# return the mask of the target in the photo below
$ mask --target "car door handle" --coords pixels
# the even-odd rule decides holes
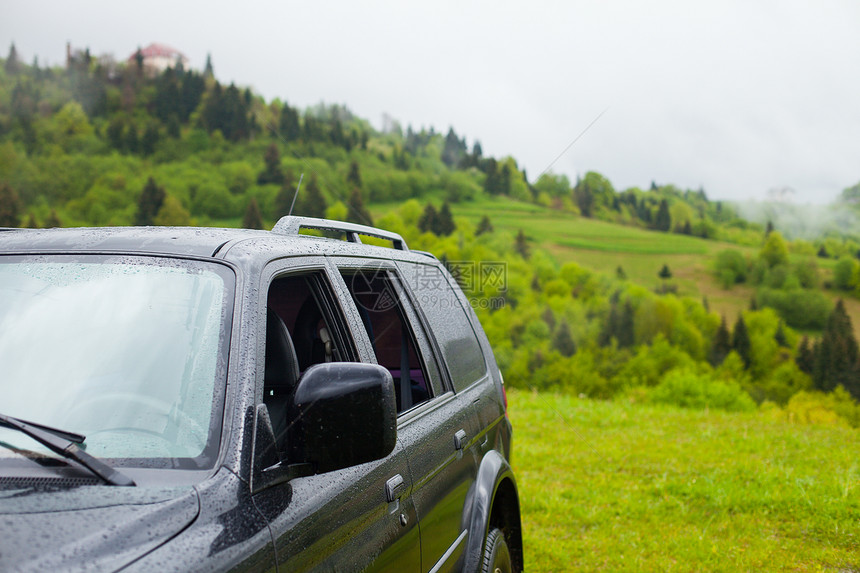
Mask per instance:
[[[406,488],[406,485],[403,478],[399,473],[387,480],[385,487],[387,501],[390,503],[395,501],[402,496]]]
[[[467,435],[465,431],[461,429],[455,433],[454,438],[454,445],[456,450],[461,450],[465,447]]]

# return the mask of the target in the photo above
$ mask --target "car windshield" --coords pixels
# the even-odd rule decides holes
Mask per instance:
[[[220,265],[158,258],[3,257],[0,261],[0,407],[4,414],[86,435],[84,446],[88,453],[130,465],[152,465],[154,459],[170,458],[169,467],[202,467],[212,460],[220,437],[220,412],[225,381],[225,353],[233,278],[230,270]],[[17,432],[0,427],[0,441],[12,447],[0,449],[0,459],[13,457],[15,448],[48,453],[42,446]]]

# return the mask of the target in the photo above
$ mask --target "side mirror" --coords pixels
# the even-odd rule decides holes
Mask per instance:
[[[396,440],[396,404],[393,380],[389,371],[381,366],[361,363],[325,363],[310,366],[298,382],[289,409],[290,428],[288,436],[289,464],[310,463],[316,473],[328,472],[383,458],[393,451]]]

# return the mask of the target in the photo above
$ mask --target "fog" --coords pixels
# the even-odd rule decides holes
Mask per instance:
[[[379,128],[385,113],[414,128],[454,129],[471,144],[478,138],[486,154],[515,157],[534,179],[605,109],[606,113],[553,164],[553,170],[573,179],[591,169],[605,174],[618,189],[649,186],[651,181],[704,190],[714,199],[764,200],[771,187],[795,188],[798,202],[826,203],[860,180],[860,73],[859,3],[848,1],[685,1],[463,2],[297,2],[266,1],[181,3],[153,0],[143,5],[100,0],[74,2],[13,0],[4,2],[0,28],[0,50],[14,42],[24,60],[63,64],[66,42],[125,60],[139,47],[158,41],[186,53],[193,67],[202,68],[209,53],[219,80],[250,86],[269,100],[276,97],[303,108],[320,102],[343,103]]]

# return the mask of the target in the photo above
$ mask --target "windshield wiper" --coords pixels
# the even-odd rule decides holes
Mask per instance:
[[[77,444],[83,443],[85,436],[18,419],[10,416],[0,414],[0,426],[15,429],[27,435],[64,458],[76,461],[109,484],[120,486],[132,486],[136,485],[132,479],[118,470],[113,468],[79,448]]]

